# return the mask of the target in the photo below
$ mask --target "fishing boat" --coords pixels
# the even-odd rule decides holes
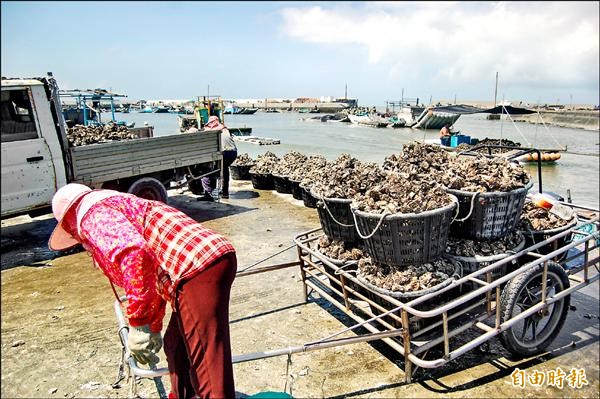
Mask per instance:
[[[390,123],[389,127],[396,128],[401,128],[406,126],[406,122],[403,118],[399,118],[397,115],[389,118],[388,119],[388,120]]]
[[[364,114],[358,115],[349,114],[348,117],[353,124],[361,125],[380,128],[386,127],[392,123],[377,116],[373,115]]]
[[[256,108],[241,108],[237,114],[248,115],[256,113],[259,110]]]
[[[440,129],[445,126],[451,126],[457,121],[460,116],[460,114],[439,111],[434,108],[427,108],[420,114],[413,128],[430,129]]]
[[[152,113],[169,113],[170,109],[169,107],[165,106],[158,106],[153,108],[152,109]]]

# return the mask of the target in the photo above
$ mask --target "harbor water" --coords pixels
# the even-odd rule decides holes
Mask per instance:
[[[320,154],[331,160],[343,153],[348,153],[361,160],[381,163],[390,154],[400,152],[402,145],[411,141],[438,138],[438,130],[418,130],[407,128],[376,128],[354,125],[347,123],[325,122],[312,118],[320,114],[278,113],[258,113],[251,115],[226,115],[225,124],[230,127],[252,127],[252,136],[280,139],[281,144],[261,146],[244,142],[237,143],[239,153],[247,153],[253,158],[267,151],[271,151],[280,157],[293,149],[308,155]],[[599,131],[593,131],[519,122],[514,123],[509,120],[486,120],[486,114],[462,115],[452,128],[474,138],[508,139],[535,148],[554,149],[566,146],[567,150],[556,163],[542,165],[542,180],[544,191],[554,192],[567,198],[569,189],[574,202],[599,208]],[[147,123],[154,126],[154,136],[178,134],[177,114],[117,113],[116,118],[135,123],[139,127]],[[524,164],[524,165],[537,183],[537,164]],[[103,120],[108,120],[108,115],[103,115]]]

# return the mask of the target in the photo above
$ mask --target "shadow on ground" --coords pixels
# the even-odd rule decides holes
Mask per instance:
[[[571,307],[565,323],[558,336],[550,345],[547,351],[534,357],[524,358],[516,357],[504,348],[498,339],[494,338],[440,367],[432,369],[417,368],[413,373],[412,382],[420,385],[433,393],[442,394],[465,391],[482,386],[494,381],[508,379],[516,367],[523,369],[538,365],[578,349],[590,347],[599,341],[599,317],[597,307],[598,299],[576,291],[571,297]],[[308,299],[317,304],[347,327],[351,327],[357,323],[327,300],[314,293]],[[408,384],[403,381],[397,383],[380,385],[342,394],[333,398],[337,398],[369,396]],[[367,343],[404,371],[405,365],[404,358],[382,341],[372,341]],[[451,351],[482,335],[481,330],[472,328],[450,339]],[[466,370],[474,369],[484,364],[491,365],[496,371],[481,376],[473,375],[465,382],[459,378],[452,378],[453,375]],[[443,343],[426,352],[425,360],[443,359]],[[359,327],[354,330],[358,335],[371,333],[364,328]],[[361,310],[353,305],[354,314],[362,314]],[[455,380],[456,384],[442,381],[442,379],[449,381]],[[440,330],[436,336],[443,335]],[[402,346],[400,339],[395,339]],[[363,313],[365,319],[370,318]]]

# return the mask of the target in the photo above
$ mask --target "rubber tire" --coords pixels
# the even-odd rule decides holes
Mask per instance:
[[[559,333],[565,321],[569,309],[570,301],[570,294],[560,301],[553,304],[556,306],[562,302],[562,309],[557,322],[553,329],[542,342],[532,347],[523,346],[515,337],[516,329],[514,325],[500,334],[499,338],[503,346],[510,352],[517,357],[528,357],[542,353],[549,346]],[[515,306],[522,289],[535,278],[541,281],[541,277],[543,270],[543,264],[531,269],[511,279],[502,291],[500,302],[501,323],[503,323],[511,318],[512,311]],[[559,292],[569,288],[570,284],[567,274],[561,266],[554,262],[548,262],[548,274],[553,273],[559,278],[562,284],[562,288]]]
[[[150,177],[143,177],[133,182],[129,187],[127,192],[135,195],[141,198],[167,203],[168,194],[166,189],[162,183],[158,180],[154,178]]]

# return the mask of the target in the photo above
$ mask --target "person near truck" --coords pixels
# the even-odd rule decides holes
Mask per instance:
[[[111,285],[122,287],[126,293],[129,330],[127,344],[131,355],[141,364],[156,364],[159,360],[156,354],[162,347],[161,330],[167,301],[171,305],[173,312],[164,336],[164,349],[167,359],[171,383],[170,398],[211,397],[235,397],[229,330],[229,306],[230,290],[237,271],[236,252],[231,243],[224,237],[204,227],[183,213],[161,202],[142,199],[133,195],[110,190],[92,190],[85,185],[70,183],[59,189],[52,199],[52,211],[58,223],[49,240],[51,250],[62,250],[81,244],[90,253],[94,263],[109,278]]]
[[[229,167],[235,160],[237,157],[237,148],[230,132],[220,121],[218,117],[213,115],[214,116],[210,116],[204,128],[206,130],[221,130],[221,142],[223,158],[223,180],[221,198],[229,198],[229,182],[230,178]],[[212,200],[211,193],[215,185],[215,179],[208,176],[202,177],[202,183],[204,190],[204,196],[197,198],[200,200]]]

